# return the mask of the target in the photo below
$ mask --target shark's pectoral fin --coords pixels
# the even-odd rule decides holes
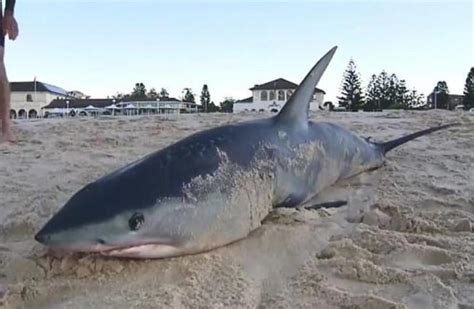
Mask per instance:
[[[293,193],[289,195],[288,195],[286,199],[274,206],[274,208],[294,208],[300,206],[303,201],[305,200],[306,196],[305,194],[301,194]]]
[[[305,209],[311,209],[313,210],[323,208],[336,208],[344,206],[348,204],[348,201],[339,200],[341,201],[336,201],[320,203],[305,207]]]

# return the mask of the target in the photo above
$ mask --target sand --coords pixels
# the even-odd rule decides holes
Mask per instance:
[[[243,240],[206,253],[169,259],[133,261],[85,255],[54,257],[33,240],[33,235],[72,194],[85,184],[110,171],[199,130],[226,123],[270,115],[266,114],[234,115],[230,114],[80,119],[51,119],[15,122],[18,144],[0,144],[0,307],[13,308],[229,308],[474,308],[474,117],[461,112],[404,112],[389,111],[381,113],[335,113],[323,112],[311,115],[313,119],[331,121],[378,140],[385,140],[436,124],[458,121],[466,125],[420,138],[390,152],[385,167],[336,186],[323,194],[321,198],[334,199],[348,198],[349,205],[340,209],[302,210],[288,209],[273,212],[259,229]]]

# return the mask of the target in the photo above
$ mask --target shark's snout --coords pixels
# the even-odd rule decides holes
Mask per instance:
[[[41,231],[39,231],[34,237],[36,241],[43,244],[48,243],[51,238],[50,235]]]
[[[76,251],[85,247],[93,247],[99,245],[105,245],[105,241],[102,239],[94,237],[91,237],[88,235],[81,237],[80,233],[74,229],[70,231],[59,229],[50,222],[47,222],[34,236],[35,240],[43,245],[56,248],[71,248],[71,250]]]
[[[45,224],[38,230],[34,236],[34,239],[38,242],[44,245],[48,245],[52,243],[54,240],[54,235],[56,231],[52,226],[51,221],[50,219],[46,224]]]
[[[76,239],[56,233],[48,233],[43,229],[34,235],[34,239],[43,245],[53,248],[53,249],[66,250],[78,252],[99,252],[109,250],[116,248],[116,246],[110,245],[102,238],[86,239]]]

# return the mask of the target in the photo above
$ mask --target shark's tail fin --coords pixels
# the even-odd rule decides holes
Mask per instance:
[[[378,144],[381,148],[384,154],[396,147],[401,145],[409,141],[421,136],[429,134],[433,132],[454,126],[461,125],[458,123],[453,123],[451,124],[443,125],[435,127],[430,128],[413,133],[387,142]]]

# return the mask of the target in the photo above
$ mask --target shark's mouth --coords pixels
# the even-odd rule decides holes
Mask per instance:
[[[136,244],[125,246],[115,246],[103,244],[97,244],[92,246],[88,245],[60,246],[49,246],[49,248],[52,252],[59,253],[69,253],[73,252],[80,253],[86,253],[99,254],[104,256],[117,257],[142,258],[153,258],[170,257],[186,251],[181,247],[163,243],[142,243],[140,244]]]
[[[120,257],[141,258],[161,258],[174,256],[178,254],[183,252],[182,248],[166,244],[151,243],[147,244],[144,244],[117,248],[113,248],[106,250],[99,251],[100,254],[106,256]]]

